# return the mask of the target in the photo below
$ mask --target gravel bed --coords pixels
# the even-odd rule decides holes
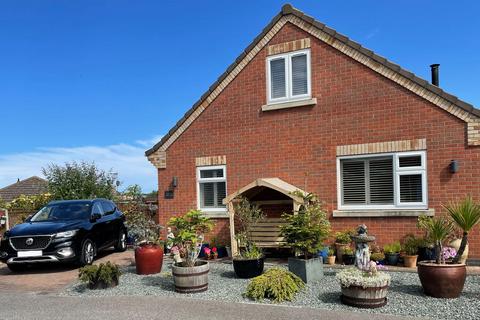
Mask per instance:
[[[480,319],[480,276],[467,276],[466,284],[461,297],[457,299],[438,299],[425,296],[416,273],[402,272],[391,272],[392,282],[387,296],[389,300],[386,306],[376,309],[361,309],[345,306],[339,302],[340,288],[334,274],[340,269],[325,268],[325,277],[321,282],[309,284],[304,291],[298,294],[295,301],[282,303],[282,305],[303,306],[323,309],[392,314],[416,317],[442,319]],[[80,283],[75,283],[65,289],[62,295],[79,296],[139,296],[147,295],[188,297],[199,299],[247,303],[256,303],[242,296],[245,290],[249,280],[236,278],[231,263],[212,263],[209,278],[209,288],[206,292],[194,294],[179,294],[174,292],[174,286],[169,263],[165,263],[161,274],[146,276],[140,276],[135,273],[135,267],[124,267],[119,286],[105,290],[90,290]],[[261,303],[273,303],[266,300]],[[266,264],[266,268],[274,266]]]

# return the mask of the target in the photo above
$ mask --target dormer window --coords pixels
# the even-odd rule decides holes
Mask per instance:
[[[310,54],[310,49],[271,56],[267,57],[267,74],[268,104],[272,104],[300,100],[309,99],[311,95]]]

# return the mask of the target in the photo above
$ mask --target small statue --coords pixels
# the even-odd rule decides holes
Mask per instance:
[[[360,269],[366,271],[369,269],[370,261],[370,252],[368,243],[364,242],[358,242],[356,243],[355,266]]]

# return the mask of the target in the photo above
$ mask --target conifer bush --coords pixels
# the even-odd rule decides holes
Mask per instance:
[[[245,296],[253,300],[269,299],[275,302],[291,301],[295,298],[296,294],[304,288],[305,284],[299,277],[290,272],[285,269],[279,268],[271,268],[263,274],[252,279],[247,287],[245,294]]]

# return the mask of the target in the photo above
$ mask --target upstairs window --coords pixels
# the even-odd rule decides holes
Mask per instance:
[[[427,208],[427,194],[425,156],[425,152],[407,152],[384,155],[376,155],[365,157],[347,157],[339,159],[339,196],[340,208],[346,209],[419,208]]]
[[[198,208],[205,212],[217,212],[226,211],[226,207],[222,202],[226,195],[226,171],[225,166],[210,166],[206,167],[198,167],[197,170]]]
[[[292,101],[296,100],[307,99],[311,97],[310,64],[310,49],[299,51],[267,57],[267,74],[268,102],[270,104]]]

